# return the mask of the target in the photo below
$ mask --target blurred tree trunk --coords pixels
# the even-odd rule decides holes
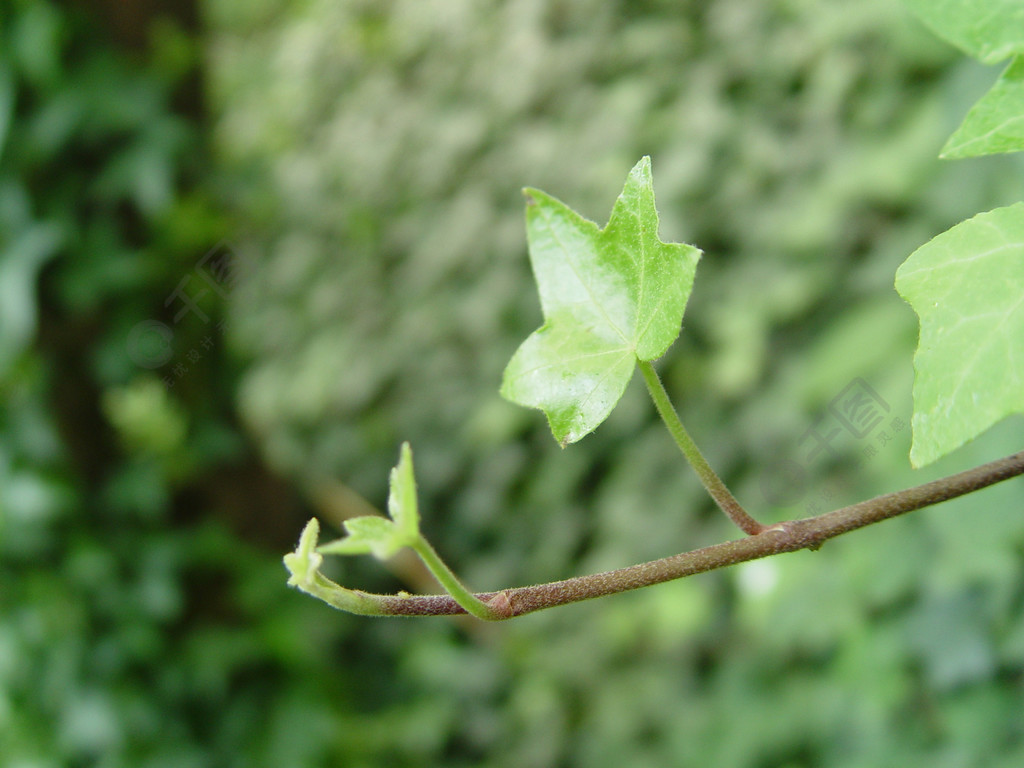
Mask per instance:
[[[144,51],[150,44],[150,30],[153,22],[161,18],[174,20],[183,30],[194,32],[199,29],[199,17],[198,4],[193,0],[66,0],[68,5],[100,18],[109,29],[111,38],[119,45],[129,50]]]

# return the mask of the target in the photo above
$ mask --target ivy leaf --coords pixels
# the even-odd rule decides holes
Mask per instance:
[[[908,4],[929,28],[936,34],[984,63],[993,64],[1016,55],[1024,55],[1024,4],[1019,0],[908,0]]]
[[[942,149],[940,157],[952,159],[1024,150],[1024,4],[1019,0],[908,0],[909,5],[933,32],[984,63],[991,64],[1013,57],[1012,62],[989,92],[973,106],[961,125]]]
[[[563,447],[590,433],[604,420],[621,397],[638,360],[647,361],[660,357],[678,336],[701,251],[690,245],[665,243],[660,241],[649,157],[644,157],[631,171],[604,230],[576,213],[563,203],[539,190],[527,189],[527,229],[531,263],[539,291],[545,323],[520,346],[505,371],[501,395],[516,403],[545,411],[554,436]]]
[[[912,464],[918,467],[928,464],[973,438],[1007,415],[1024,411],[1024,202],[978,215],[947,230],[914,252],[896,273],[896,289],[920,317],[920,340],[914,359],[915,367]]]
[[[418,508],[414,479],[411,448],[408,443],[403,443],[398,465],[392,469],[390,477],[390,489],[388,508],[391,519],[377,516],[360,516],[344,521],[347,537],[322,545],[317,551],[321,554],[372,554],[382,560],[389,558],[402,548],[416,544],[420,536]]]
[[[942,158],[953,159],[1024,150],[1024,55],[1014,59],[995,84],[970,110],[961,125],[944,146],[940,154]]]

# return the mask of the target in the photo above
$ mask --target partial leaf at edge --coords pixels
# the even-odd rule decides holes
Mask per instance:
[[[1009,414],[1024,412],[1024,202],[977,215],[941,234],[914,252],[896,272],[896,289],[911,305],[920,318],[920,341],[913,361],[915,366],[912,464],[918,467],[931,463],[979,434]]]
[[[520,346],[506,369],[501,394],[512,402],[544,410],[555,438],[564,446],[590,433],[606,418],[625,390],[637,360],[652,360],[662,355],[679,334],[682,317],[692,286],[700,250],[690,245],[665,243],[660,241],[649,157],[644,157],[631,171],[604,230],[578,215],[562,202],[538,190],[528,189],[527,226],[531,261],[546,323]]]
[[[994,64],[1016,55],[1024,55],[1024,4],[1019,0],[906,0],[909,6],[933,32],[972,56],[987,64]]]
[[[946,143],[939,155],[944,158],[951,159],[1019,151],[1024,150],[1024,56],[1018,56],[1013,60],[994,85],[970,110],[961,125]]]

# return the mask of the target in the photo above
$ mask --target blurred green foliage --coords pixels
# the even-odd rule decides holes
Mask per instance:
[[[148,54],[118,52],[95,19],[42,0],[6,3],[0,31],[0,752],[7,765],[227,765],[720,766],[1017,765],[1024,756],[1024,594],[1021,590],[1024,494],[1018,481],[793,555],[488,627],[438,620],[381,622],[342,615],[285,588],[280,559],[308,514],[296,492],[335,478],[381,504],[398,444],[408,438],[415,451],[424,531],[473,588],[492,589],[624,565],[732,536],[672,447],[637,382],[595,435],[562,452],[539,414],[503,403],[496,392],[507,358],[541,320],[525,252],[520,186],[538,186],[599,220],[639,156],[652,155],[664,238],[705,249],[681,337],[660,368],[690,430],[741,501],[767,519],[806,515],[1020,450],[1020,420],[1005,424],[924,473],[909,472],[907,430],[835,438],[835,452],[809,457],[807,430],[835,428],[829,402],[859,376],[908,424],[915,318],[891,288],[896,266],[921,243],[972,213],[1020,198],[1021,161],[1007,157],[940,165],[934,155],[991,75],[934,39],[894,3],[811,0],[668,2],[402,0],[314,2],[208,0],[204,43],[169,22],[154,25]],[[214,292],[178,323],[176,288],[224,238],[257,267],[224,301]],[[794,456],[807,476],[798,498],[773,507],[763,489],[780,456]],[[409,587],[373,563],[346,563],[342,584],[383,591]],[[130,344],[138,328],[173,331],[169,361]],[[213,124],[179,104],[197,71],[203,76]]]
[[[122,51],[113,45],[101,20],[49,2],[5,2],[0,17],[0,579],[0,764],[7,766],[197,766],[295,764],[347,741],[328,732],[324,718],[349,709],[346,677],[314,677],[301,670],[322,653],[334,654],[340,629],[316,630],[317,613],[281,588],[279,551],[302,519],[288,493],[254,462],[230,411],[235,369],[215,338],[222,304],[211,291],[200,306],[209,322],[192,315],[176,324],[169,298],[210,248],[238,227],[213,200],[214,179],[199,117],[184,107],[201,53],[195,37],[167,21],[155,25],[147,53]],[[133,331],[155,327],[173,333],[171,358],[164,367],[133,343]],[[283,522],[284,534],[260,523],[260,505]],[[329,700],[319,717],[305,717],[306,700]]]

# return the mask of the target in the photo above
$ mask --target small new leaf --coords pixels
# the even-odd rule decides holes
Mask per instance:
[[[914,252],[896,272],[896,288],[920,318],[920,340],[915,356],[913,439],[910,457],[913,466],[924,466],[965,443],[1008,415],[1024,411],[1024,202],[977,215],[941,234]]]
[[[389,558],[405,545],[397,528],[393,522],[382,517],[372,516],[360,516],[343,521],[347,537],[322,545],[318,550],[321,554],[339,554],[343,555],[372,554],[382,560]]]
[[[361,615],[382,615],[385,611],[379,597],[355,590],[349,590],[331,581],[318,572],[324,558],[316,551],[319,532],[319,523],[314,517],[305,526],[295,551],[284,556],[284,564],[290,575],[288,584],[324,601],[338,609]]]
[[[388,508],[391,520],[377,516],[364,516],[352,518],[343,522],[348,536],[324,545],[317,550],[322,554],[372,554],[382,560],[389,558],[402,548],[414,546],[419,540],[419,520],[411,449],[408,443],[403,443],[399,463],[391,472]]]
[[[303,531],[295,551],[284,556],[284,564],[290,575],[288,582],[289,585],[305,589],[313,582],[323,561],[322,556],[316,552],[319,530],[319,522],[313,517],[308,522]]]
[[[685,306],[691,292],[700,250],[687,244],[664,243],[660,241],[649,157],[644,157],[631,171],[604,230],[576,213],[563,203],[539,190],[527,189],[527,229],[531,263],[539,291],[545,323],[520,346],[505,371],[501,394],[516,403],[545,411],[554,436],[563,447],[590,433],[605,419],[621,397],[638,361],[660,358],[679,334]]]
[[[390,476],[390,490],[388,502],[389,513],[400,532],[406,539],[413,541],[419,537],[419,516],[411,448],[408,442],[404,442],[401,447],[399,464],[392,469]]]

